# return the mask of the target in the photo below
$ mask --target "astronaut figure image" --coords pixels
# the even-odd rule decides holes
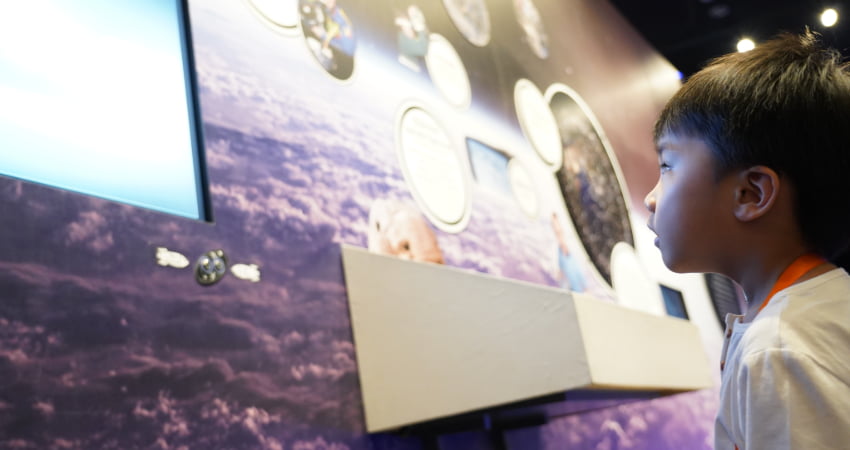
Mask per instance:
[[[415,5],[410,5],[398,14],[395,20],[395,24],[398,29],[398,40],[399,62],[415,71],[420,71],[423,59],[427,54],[429,45],[429,32],[424,15],[419,7]]]
[[[353,25],[345,10],[338,5],[337,0],[301,0],[299,8],[301,16],[301,23],[307,45],[313,55],[323,68],[336,77],[342,79],[349,78],[353,69],[353,58],[356,47],[356,42]]]

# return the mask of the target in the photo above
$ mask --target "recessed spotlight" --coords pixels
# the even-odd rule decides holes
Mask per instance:
[[[838,19],[838,12],[832,8],[828,8],[823,11],[820,16],[821,23],[826,27],[831,27],[837,23]]]
[[[748,38],[743,38],[738,41],[736,46],[737,50],[742,53],[749,51],[755,48],[755,42]]]

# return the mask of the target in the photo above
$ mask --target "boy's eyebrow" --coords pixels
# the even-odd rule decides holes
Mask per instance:
[[[665,142],[664,138],[659,139],[655,140],[654,145],[656,152],[659,156],[668,148],[667,142]]]
[[[672,150],[676,147],[671,148],[671,144],[667,138],[667,135],[664,135],[654,141],[656,152],[659,156],[665,151]]]

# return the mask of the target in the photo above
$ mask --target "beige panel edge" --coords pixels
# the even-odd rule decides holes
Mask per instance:
[[[573,295],[591,370],[592,387],[603,389],[676,391],[700,389],[712,386],[711,369],[697,327],[688,321],[672,317],[651,315],[644,312],[624,308],[612,303],[598,300],[586,295],[574,293]]]
[[[590,376],[573,303],[569,293],[562,290],[494,277],[450,267],[412,262],[374,254],[360,248],[343,245],[342,252],[367,428],[369,432],[385,431],[420,422],[564,391],[590,384]]]

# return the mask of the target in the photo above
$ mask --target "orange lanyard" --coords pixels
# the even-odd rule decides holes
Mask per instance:
[[[826,262],[824,258],[812,253],[808,253],[801,256],[794,260],[782,273],[760,306],[758,311],[761,312],[776,293],[792,285],[809,271]],[[726,345],[724,345],[724,355],[723,360],[725,360],[725,353]],[[721,366],[721,371],[724,365],[722,361]],[[735,449],[740,449],[736,444]],[[727,332],[727,344],[729,338]]]
[[[765,308],[765,307],[776,293],[792,285],[804,275],[811,270],[827,261],[823,258],[813,253],[808,253],[798,257],[784,270],[759,308],[759,312]]]
[[[792,285],[810,270],[827,261],[825,259],[812,253],[808,253],[798,257],[783,271],[777,280],[765,299],[759,307],[758,312],[762,311],[776,293]],[[730,313],[725,317],[725,337],[721,354],[720,364],[721,372],[725,367],[726,357],[735,322],[740,322],[744,316]]]

